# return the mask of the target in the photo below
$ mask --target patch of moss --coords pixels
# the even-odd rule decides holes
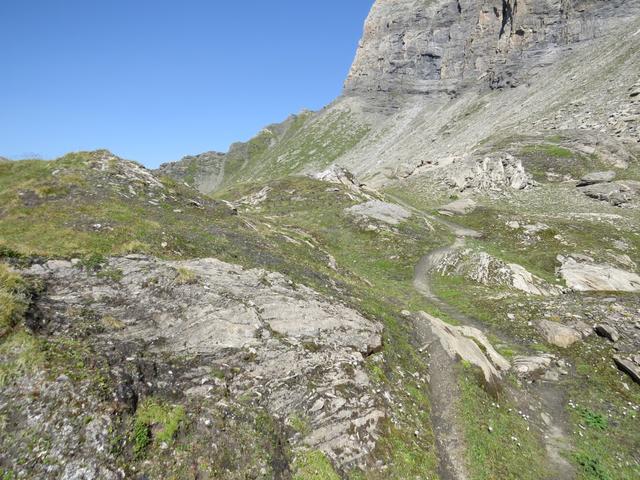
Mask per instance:
[[[17,323],[21,319],[25,312],[27,307],[24,296],[26,291],[26,285],[20,276],[10,271],[6,265],[0,263],[0,338],[7,334]]]
[[[0,387],[20,377],[34,372],[37,370],[44,368],[46,358],[37,339],[23,329],[19,329],[14,331],[4,338],[0,344]]]
[[[294,480],[340,480],[340,476],[336,473],[327,457],[321,451],[315,450],[300,452],[295,459],[293,467],[294,472],[293,477]]]
[[[152,444],[159,445],[163,443],[168,444],[172,443],[181,425],[186,420],[186,415],[185,408],[181,405],[174,406],[166,404],[156,399],[151,398],[145,400],[142,404],[138,406],[135,417],[132,434],[134,453],[139,456],[143,455],[146,449]]]

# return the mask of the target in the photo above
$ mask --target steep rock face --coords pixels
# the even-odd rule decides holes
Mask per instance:
[[[182,181],[194,187],[203,192],[207,192],[215,190],[223,181],[225,169],[225,154],[218,152],[208,152],[194,156],[188,156],[177,162],[166,163],[160,166],[157,173]]]
[[[375,187],[411,177],[448,177],[455,159],[499,155],[524,134],[544,140],[563,131],[567,147],[579,142],[610,165],[626,165],[638,155],[640,99],[637,75],[637,51],[640,46],[640,1],[618,0],[376,0],[366,23],[364,33],[341,97],[320,112],[306,113],[266,129],[248,143],[235,145],[226,156],[223,182],[215,188],[249,180],[262,181],[292,174],[321,172],[333,163],[347,168],[365,183]],[[208,194],[216,182],[204,177],[201,190]]]
[[[366,22],[364,35],[345,85],[345,94],[371,96],[407,94],[455,93],[464,83],[491,88],[512,87],[526,81],[531,72],[552,62],[556,53],[574,43],[594,38],[601,34],[608,21],[617,16],[628,14],[632,3],[621,0],[605,1],[536,0],[377,0]]]

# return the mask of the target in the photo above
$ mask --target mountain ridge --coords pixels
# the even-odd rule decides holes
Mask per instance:
[[[604,129],[634,158],[638,156],[635,139],[640,136],[635,123],[627,120],[638,114],[638,102],[629,101],[629,90],[637,87],[637,63],[632,54],[640,45],[637,2],[622,1],[546,2],[539,1],[493,2],[473,0],[462,2],[442,0],[426,3],[413,0],[391,1],[377,0],[366,22],[363,35],[341,96],[322,110],[307,116],[304,127],[293,133],[292,140],[304,144],[319,131],[337,131],[334,136],[327,136],[323,146],[292,161],[270,154],[268,147],[251,162],[245,155],[243,176],[229,176],[226,183],[278,174],[316,172],[335,162],[347,167],[364,180],[379,185],[392,183],[432,165],[446,167],[452,158],[467,155],[494,136],[496,130],[510,131],[512,135],[530,134],[530,123],[540,132],[557,130],[588,129],[597,133]],[[574,122],[559,123],[548,117],[548,112],[558,108],[572,110]],[[612,122],[608,108],[594,113],[587,105],[616,105],[618,121]],[[341,134],[346,128],[359,132],[354,136]],[[621,36],[629,40],[620,47],[618,40]],[[615,55],[601,54],[619,48]],[[205,194],[216,190],[204,187]],[[547,125],[540,129],[541,117]],[[528,103],[528,111],[519,106]],[[287,128],[288,119],[279,128]]]

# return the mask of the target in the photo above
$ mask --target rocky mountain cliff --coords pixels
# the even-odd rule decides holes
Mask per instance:
[[[258,154],[244,155],[242,176],[227,175],[223,183],[260,179],[281,173],[320,171],[333,162],[345,166],[370,183],[383,185],[436,168],[457,171],[460,165],[450,163],[464,158],[487,155],[495,143],[519,142],[518,136],[537,136],[529,143],[544,143],[546,137],[564,133],[568,141],[608,158],[614,149],[624,161],[638,156],[638,66],[636,51],[640,48],[639,1],[457,1],[377,0],[373,6],[342,96],[322,111],[304,116],[306,121],[288,135],[287,150],[299,153],[293,158],[274,148],[277,142],[270,142]],[[198,180],[208,193],[212,182]]]
[[[576,45],[600,37],[638,11],[637,3],[621,0],[608,1],[488,0],[436,0],[432,1],[412,0],[377,0],[374,5],[365,26],[364,35],[345,85],[345,95],[381,97],[397,95],[429,95],[443,93],[454,96],[466,88],[479,89],[513,88],[529,82],[542,68],[547,67]]]

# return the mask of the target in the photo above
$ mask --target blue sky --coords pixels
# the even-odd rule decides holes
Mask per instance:
[[[324,0],[317,2],[301,0],[102,0],[0,0],[0,156],[19,158],[35,155],[51,159],[70,151],[107,148],[119,155],[151,166],[208,150],[226,150],[231,142],[249,139],[262,128],[304,108],[318,109],[333,100],[340,92],[362,32],[363,23],[374,0]]]

